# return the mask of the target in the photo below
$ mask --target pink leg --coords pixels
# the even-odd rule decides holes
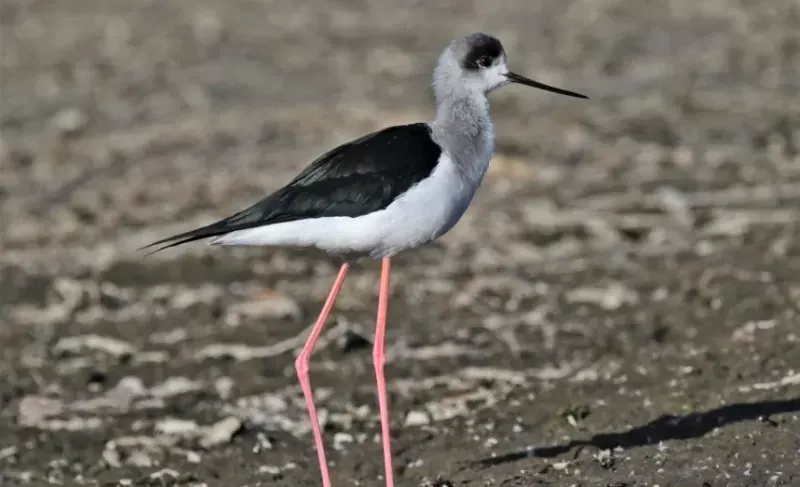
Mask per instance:
[[[346,263],[342,265],[326,301],[302,351],[295,361],[295,366],[308,409],[317,452],[323,487],[331,487],[330,475],[328,470],[321,431],[314,403],[309,376],[309,361],[318,339],[325,326],[328,317],[333,307],[336,298],[339,293],[349,270],[349,264]]]
[[[383,447],[386,487],[394,487],[391,447],[390,428],[385,379],[384,373],[385,357],[384,351],[386,320],[387,313],[391,263],[389,257],[384,257],[382,261],[382,268],[380,284],[377,320],[373,352],[374,367],[376,376],[381,425],[381,434]]]

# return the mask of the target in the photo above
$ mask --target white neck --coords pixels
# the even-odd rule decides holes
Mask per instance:
[[[433,137],[447,152],[458,166],[473,178],[482,178],[492,154],[494,147],[494,132],[488,99],[482,92],[471,91],[455,91],[448,93],[437,93],[437,103],[436,116],[432,124]]]

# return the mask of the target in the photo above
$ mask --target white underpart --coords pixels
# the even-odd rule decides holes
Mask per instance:
[[[488,166],[491,155],[483,162],[479,178],[466,177],[447,154],[443,153],[432,174],[413,187],[384,209],[359,217],[327,217],[280,223],[232,232],[214,239],[209,244],[216,245],[262,246],[297,246],[316,247],[332,254],[344,254],[353,252],[367,254],[374,258],[393,255],[403,250],[421,245],[438,237],[450,230],[465,212]]]

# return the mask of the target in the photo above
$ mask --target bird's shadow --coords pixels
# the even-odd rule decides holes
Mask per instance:
[[[537,457],[542,458],[552,458],[568,452],[575,448],[579,449],[576,454],[584,447],[593,447],[603,450],[619,447],[630,448],[655,444],[661,441],[699,438],[718,428],[734,423],[751,420],[760,420],[774,427],[782,427],[769,417],[773,415],[800,411],[800,397],[792,399],[731,404],[707,411],[681,415],[664,415],[644,425],[635,427],[623,432],[597,434],[586,440],[573,440],[562,444],[518,451],[478,460],[474,463],[481,467],[489,467]]]

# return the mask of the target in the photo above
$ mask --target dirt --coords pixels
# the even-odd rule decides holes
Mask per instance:
[[[473,31],[491,32],[503,40],[515,71],[592,97],[581,101],[518,87],[492,94],[498,151],[484,185],[464,220],[441,241],[395,258],[389,316],[388,369],[397,486],[759,486],[800,484],[800,242],[800,5],[795,0],[622,2],[614,0],[544,0],[405,2],[251,0],[97,1],[10,0],[0,5],[2,86],[0,162],[0,485],[100,485],[319,486],[318,466],[292,362],[336,272],[335,263],[315,253],[288,250],[218,249],[199,244],[144,257],[138,246],[226,215],[277,188],[318,153],[372,129],[431,117],[430,70],[446,41]],[[336,486],[383,486],[371,349],[378,279],[375,262],[354,267],[311,369]]]

